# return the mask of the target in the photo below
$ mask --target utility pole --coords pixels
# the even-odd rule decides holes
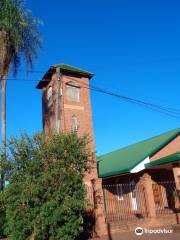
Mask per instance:
[[[61,91],[62,93],[61,88],[61,76],[60,69],[58,66],[56,69],[56,131],[59,135],[61,127],[61,105],[60,98],[62,94]]]

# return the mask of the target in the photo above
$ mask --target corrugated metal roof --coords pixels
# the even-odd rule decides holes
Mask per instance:
[[[151,156],[166,145],[169,142],[173,139],[178,135],[180,134],[180,128],[175,129],[162,134],[134,144],[128,146],[119,150],[108,153],[97,158],[98,162],[98,169],[99,177],[107,177],[121,174],[130,172],[131,170],[149,156]]]
[[[56,68],[60,68],[61,73],[68,74],[74,74],[80,76],[89,78],[89,79],[93,77],[94,75],[94,74],[85,70],[83,70],[79,68],[66,64],[62,63],[63,64],[56,64],[52,65],[49,69],[45,74],[42,79],[38,84],[36,88],[40,89],[44,87],[51,79],[50,77],[52,74],[56,69]]]
[[[151,162],[146,164],[145,165],[146,168],[150,168],[156,166],[165,164],[172,163],[180,161],[180,152],[178,152],[167,156]]]

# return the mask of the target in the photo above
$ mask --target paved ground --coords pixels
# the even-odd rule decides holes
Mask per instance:
[[[134,231],[132,232],[123,232],[115,235],[115,234],[113,235],[109,233],[109,236],[101,238],[96,238],[92,240],[164,240],[162,239],[169,240],[180,240],[180,224],[176,225],[174,225],[169,227],[165,227],[157,228],[156,229],[152,228],[153,229],[157,232],[155,233],[147,233],[147,229],[143,229],[143,234],[141,235],[136,235]],[[158,233],[158,231],[165,231],[170,233]]]
[[[136,236],[135,233],[129,232],[131,233],[123,233],[116,235],[97,239],[98,240],[164,240],[162,239],[171,240],[176,240],[180,239],[180,233],[163,234],[145,234],[140,236]]]
[[[177,232],[171,233],[153,233],[154,234],[145,233],[140,236],[138,236],[133,232],[126,232],[116,235],[111,235],[107,237],[100,238],[96,238],[92,240],[164,240],[162,239],[171,240],[179,240],[180,238],[180,232],[176,233]]]

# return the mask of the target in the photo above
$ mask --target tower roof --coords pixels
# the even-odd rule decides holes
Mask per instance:
[[[40,89],[46,85],[47,85],[47,84],[50,80],[50,78],[53,72],[58,68],[60,68],[60,72],[66,74],[70,74],[72,75],[86,77],[90,79],[94,76],[94,74],[85,70],[83,70],[79,68],[66,64],[62,63],[63,64],[56,64],[52,65],[49,69],[45,74],[36,87],[36,88]]]

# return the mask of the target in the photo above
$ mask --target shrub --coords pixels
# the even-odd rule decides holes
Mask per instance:
[[[7,160],[11,163],[9,184],[4,192],[7,204],[6,211],[6,232],[9,238],[13,240],[35,239],[40,240],[50,239],[72,240],[78,237],[83,230],[83,214],[86,206],[85,195],[85,190],[83,182],[83,178],[85,173],[89,168],[90,153],[87,149],[87,137],[78,137],[76,133],[65,134],[46,136],[42,134],[36,134],[31,138],[24,134],[19,139],[13,138],[10,142],[10,155]]]
[[[5,237],[5,232],[4,232],[6,220],[6,207],[5,203],[6,203],[4,195],[4,192],[0,192],[0,238],[3,237]]]

